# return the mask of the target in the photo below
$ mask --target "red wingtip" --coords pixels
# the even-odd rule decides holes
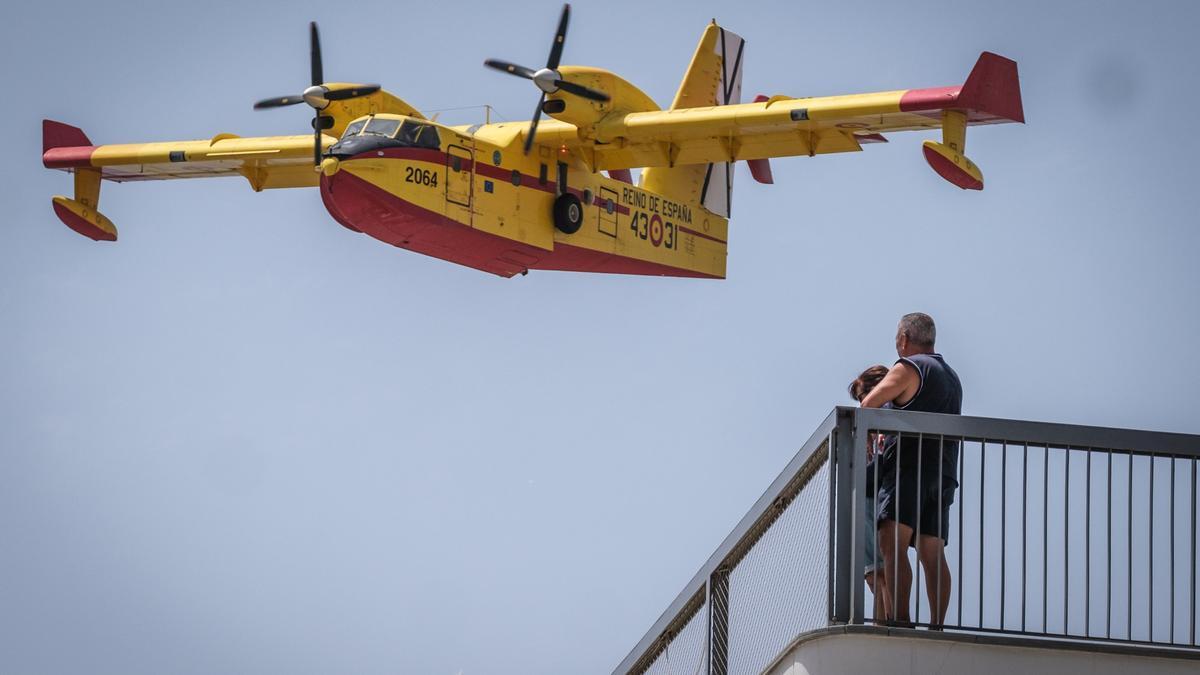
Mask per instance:
[[[43,119],[43,153],[55,148],[64,147],[92,146],[92,143],[81,129],[56,121]]]
[[[1016,122],[1024,123],[1024,119],[1017,65],[1014,61],[990,52],[983,52],[962,87],[958,97],[958,104],[962,107],[971,109]]]

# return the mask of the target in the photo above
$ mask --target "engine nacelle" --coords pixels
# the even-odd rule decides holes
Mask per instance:
[[[542,111],[554,118],[571,124],[581,129],[587,129],[612,113],[623,113],[657,111],[661,108],[646,94],[637,87],[614,73],[600,68],[577,66],[561,66],[558,70],[562,80],[585,86],[609,94],[610,100],[606,102],[595,102],[561,90],[548,95]]]

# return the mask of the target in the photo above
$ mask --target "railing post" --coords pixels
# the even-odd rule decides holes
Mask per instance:
[[[864,500],[865,476],[861,462],[856,462],[856,423],[857,411],[853,409],[839,409],[833,447],[833,467],[836,475],[833,483],[835,512],[833,544],[835,553],[833,568],[829,574],[830,583],[834,584],[833,623],[862,623],[863,601],[860,587],[862,582],[853,571],[862,568],[862,547],[856,538],[861,536],[862,509],[866,505],[855,503]]]
[[[850,565],[846,574],[850,590],[851,605],[850,624],[863,624],[865,619],[865,582],[863,576],[863,571],[865,564],[865,536],[876,536],[874,526],[869,533],[864,530],[869,501],[866,495],[866,479],[867,449],[869,441],[868,429],[861,423],[862,416],[859,411],[853,411],[852,435],[849,443],[852,484],[851,496],[852,506],[849,515],[851,521],[850,528],[851,546]]]
[[[708,586],[709,592],[708,604],[709,612],[709,625],[708,644],[709,648],[708,675],[727,675],[728,671],[729,592],[729,568],[722,566],[715,570],[711,575]]]

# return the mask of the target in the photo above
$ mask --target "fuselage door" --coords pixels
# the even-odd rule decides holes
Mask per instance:
[[[472,194],[473,154],[470,149],[452,144],[447,147],[446,168],[446,198],[448,203],[470,208]]]

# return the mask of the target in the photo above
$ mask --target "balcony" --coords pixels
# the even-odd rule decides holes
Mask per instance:
[[[1134,667],[1155,673],[1197,672],[1200,647],[1197,641],[1197,476],[1200,436],[887,410],[836,408],[617,668],[615,674],[671,673],[752,674],[928,672],[934,667],[973,674],[1049,670],[1123,673]],[[899,465],[936,461],[957,452],[957,491],[949,493],[947,561],[951,578],[933,580],[934,596],[946,583],[951,597],[943,622],[933,625],[923,572],[908,547],[914,590],[905,598],[892,589],[892,602],[908,604],[912,627],[885,621],[864,581],[865,545],[878,504],[879,482],[889,476],[866,471],[867,448],[881,437],[894,441]]]

